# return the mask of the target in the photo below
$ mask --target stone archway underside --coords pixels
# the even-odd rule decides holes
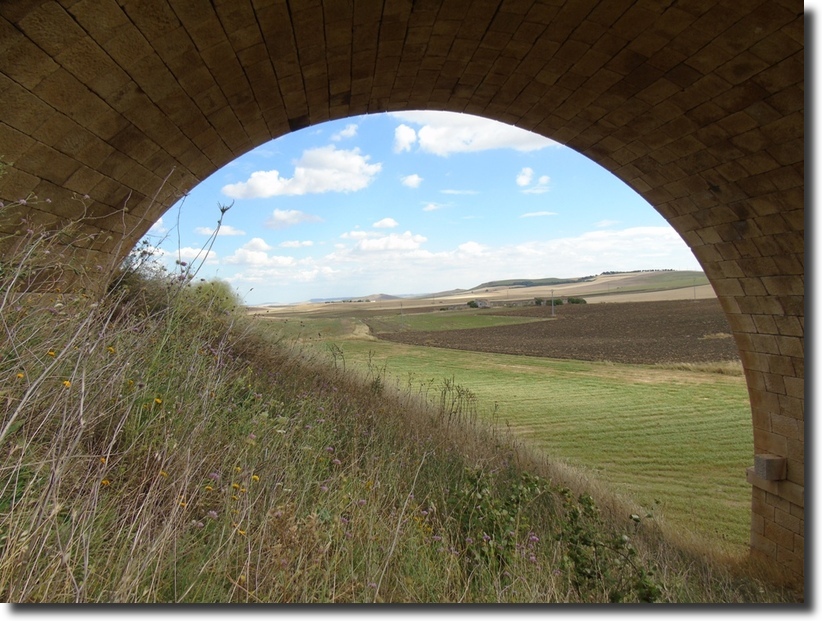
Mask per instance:
[[[58,0],[5,0],[0,3],[0,157],[8,165],[0,181],[0,198],[7,203],[34,194],[52,201],[0,209],[0,237],[15,236],[24,217],[35,225],[56,226],[73,220],[81,230],[73,249],[91,265],[116,263],[184,191],[253,147],[289,132],[332,119],[390,110],[441,109],[480,115],[522,127],[566,144],[613,172],[651,203],[687,242],[710,279],[729,318],[744,364],[751,403],[755,451],[747,476],[752,485],[751,548],[801,578],[804,574],[804,7],[798,0],[542,0]],[[91,197],[85,204],[69,198],[74,193]]]

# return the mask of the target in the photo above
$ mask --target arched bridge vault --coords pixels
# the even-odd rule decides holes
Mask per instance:
[[[0,199],[6,203],[35,194],[41,201],[0,209],[0,235],[19,235],[22,217],[39,226],[78,222],[73,251],[92,265],[111,265],[126,254],[181,193],[248,150],[283,134],[332,119],[391,110],[442,109],[490,117],[550,137],[584,154],[622,179],[658,210],[690,246],[713,285],[730,322],[743,361],[751,403],[755,450],[747,476],[752,486],[751,549],[802,578],[804,554],[804,4],[793,0],[302,0],[3,0],[0,4],[0,157],[7,165],[0,181]],[[70,199],[72,194],[90,196],[85,202]]]

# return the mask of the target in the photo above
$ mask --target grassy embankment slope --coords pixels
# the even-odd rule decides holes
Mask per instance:
[[[561,470],[509,437],[482,424],[470,394],[453,384],[428,393],[438,401],[433,406],[416,394],[394,390],[378,375],[362,376],[274,337],[269,325],[239,314],[233,294],[220,282],[189,286],[175,278],[157,276],[147,281],[128,273],[104,299],[50,293],[33,295],[29,286],[72,261],[35,234],[22,255],[3,258],[0,294],[3,337],[0,364],[0,596],[7,602],[584,602],[630,601],[719,602],[784,601],[796,598],[753,577],[748,566],[728,567],[712,555],[696,555],[662,536],[656,524],[594,486],[564,487]]]

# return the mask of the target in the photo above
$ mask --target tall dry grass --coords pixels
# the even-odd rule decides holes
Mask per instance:
[[[246,316],[227,284],[195,280],[188,265],[172,275],[138,260],[111,275],[112,285],[104,296],[42,287],[43,276],[68,269],[82,273],[84,265],[67,265],[52,237],[32,231],[16,256],[3,256],[0,272],[0,595],[7,602],[517,602],[558,603],[626,601],[699,602],[796,601],[790,590],[774,588],[745,568],[731,568],[665,539],[656,525],[587,481],[533,453],[476,415],[479,405],[469,391],[446,382],[421,393],[388,385],[378,369],[359,377],[332,358],[322,359],[272,334],[269,327]]]

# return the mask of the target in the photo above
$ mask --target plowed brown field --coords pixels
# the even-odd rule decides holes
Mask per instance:
[[[380,339],[403,343],[484,352],[513,354],[553,358],[640,364],[677,363],[700,363],[739,360],[739,354],[724,312],[716,299],[566,305],[555,307],[556,318],[551,318],[551,306],[538,306],[480,311],[496,315],[543,317],[547,320],[515,325],[472,329],[427,332],[415,331],[376,334]]]

